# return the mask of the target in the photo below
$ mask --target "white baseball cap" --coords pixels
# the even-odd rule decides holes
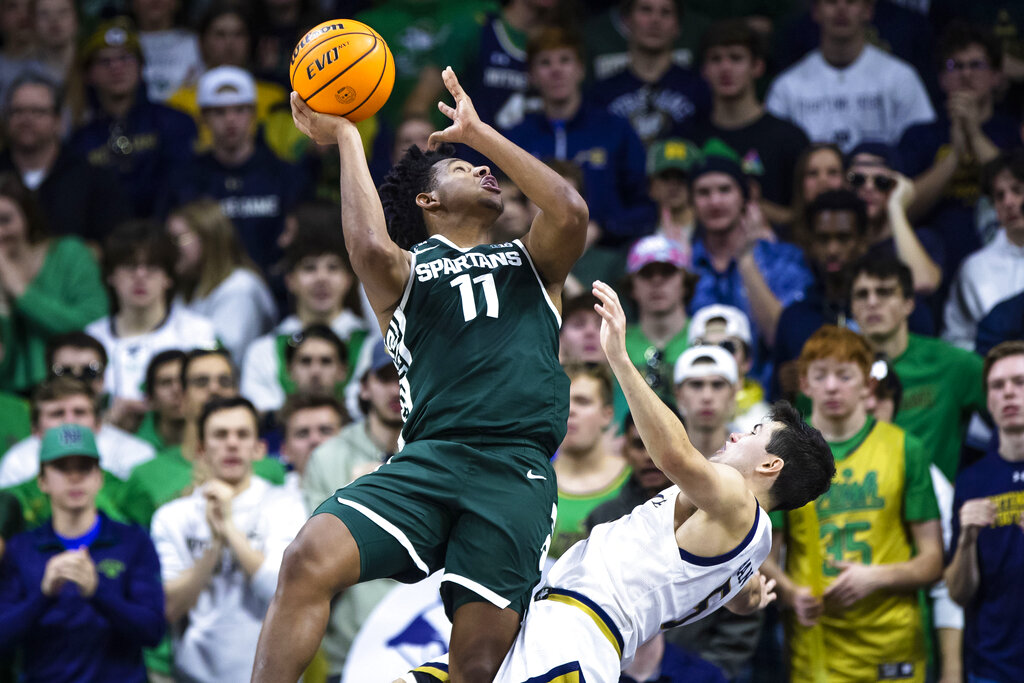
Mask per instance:
[[[732,354],[718,346],[707,345],[692,347],[683,352],[676,362],[674,369],[674,381],[677,386],[686,380],[709,377],[722,377],[734,386],[738,383],[738,370],[736,362]]]
[[[721,304],[713,304],[701,308],[692,316],[687,339],[691,342],[695,339],[706,337],[708,322],[718,319],[724,320],[726,327],[726,336],[735,337],[746,343],[748,347],[752,345],[752,337],[749,319],[743,311],[735,307]]]
[[[255,82],[251,74],[244,69],[234,66],[221,66],[209,70],[200,77],[197,92],[197,101],[200,108],[204,108],[246,105],[254,105],[256,101],[256,91]]]

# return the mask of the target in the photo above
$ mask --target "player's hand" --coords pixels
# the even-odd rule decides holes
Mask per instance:
[[[609,362],[627,360],[628,356],[625,346],[625,328],[626,324],[625,315],[616,292],[608,285],[600,281],[594,281],[592,291],[599,300],[600,304],[595,305],[595,309],[602,318],[600,333],[600,342]]]
[[[337,143],[340,132],[348,128],[355,129],[355,124],[342,117],[315,112],[302,100],[298,93],[293,91],[290,96],[290,100],[294,125],[304,134],[314,142],[321,145],[332,145]]]
[[[768,579],[758,571],[755,574],[752,580],[758,581],[758,587],[759,601],[757,605],[757,609],[763,609],[776,600],[778,596],[775,591],[776,583],[776,579]]]
[[[833,566],[841,570],[839,576],[825,591],[823,596],[826,601],[836,604],[844,608],[849,608],[860,600],[872,594],[879,588],[878,573],[878,567],[874,565],[868,565],[857,563],[841,561],[832,563]]]
[[[798,621],[802,626],[809,627],[815,626],[823,613],[824,609],[824,604],[821,598],[813,595],[810,588],[806,586],[795,586],[790,597],[790,607],[793,609]]]
[[[481,121],[470,99],[461,86],[452,68],[448,66],[441,72],[443,82],[455,101],[454,107],[442,102],[438,102],[438,109],[448,118],[452,120],[452,124],[443,130],[432,133],[428,139],[428,145],[430,149],[435,149],[440,143],[463,143],[472,146],[470,138],[481,125]]]

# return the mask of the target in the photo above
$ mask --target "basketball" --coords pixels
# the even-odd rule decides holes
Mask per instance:
[[[393,88],[395,76],[394,58],[383,38],[369,26],[353,20],[339,19],[322,23],[305,34],[293,50],[290,66],[290,80],[292,87],[312,110],[322,113],[342,116],[354,122],[358,122],[375,114],[387,100]]]

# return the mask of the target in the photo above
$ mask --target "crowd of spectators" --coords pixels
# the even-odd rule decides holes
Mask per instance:
[[[246,681],[285,548],[318,503],[397,451],[401,426],[398,379],[348,259],[340,225],[337,155],[302,137],[290,120],[288,68],[292,47],[305,31],[328,17],[354,17],[376,28],[393,50],[397,84],[384,109],[358,125],[375,179],[440,124],[441,66],[452,65],[483,119],[576,185],[590,206],[587,248],[565,287],[560,355],[571,382],[568,433],[554,460],[560,495],[552,557],[669,484],[651,462],[603,356],[590,282],[613,282],[632,307],[626,351],[650,386],[679,414],[695,447],[709,457],[736,431],[750,431],[774,399],[787,398],[827,437],[839,466],[831,492],[804,508],[774,518],[774,550],[763,571],[777,581],[778,607],[742,618],[723,610],[697,624],[671,629],[642,648],[622,681],[920,681],[1008,683],[1024,680],[1024,206],[1024,4],[998,0],[501,0],[0,0],[0,681]],[[304,680],[339,682],[359,627],[395,583],[381,580],[354,587],[334,602],[324,644]],[[537,209],[496,168],[506,209],[491,238],[502,243],[524,235]],[[472,149],[458,150],[474,163],[490,163]]]

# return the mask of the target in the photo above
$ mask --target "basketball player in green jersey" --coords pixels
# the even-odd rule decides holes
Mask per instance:
[[[411,148],[382,184],[378,200],[355,127],[345,119],[312,112],[293,92],[293,117],[298,128],[317,143],[339,145],[343,228],[353,268],[363,284],[399,373],[403,423],[401,450],[374,473],[363,476],[320,505],[287,551],[259,641],[252,681],[296,681],[314,654],[324,633],[333,596],[355,583],[387,576],[412,583],[444,567],[441,595],[453,626],[450,644],[451,680],[455,683],[491,681],[515,638],[550,542],[558,492],[550,458],[565,434],[568,409],[568,381],[557,360],[562,284],[583,248],[589,210],[578,193],[558,175],[480,120],[450,67],[442,77],[456,105],[438,104],[452,125],[431,135],[429,153]],[[491,160],[541,209],[526,237],[505,244],[488,244],[487,236],[502,210],[501,191],[486,165],[475,167],[446,153],[447,143],[464,143]]]

